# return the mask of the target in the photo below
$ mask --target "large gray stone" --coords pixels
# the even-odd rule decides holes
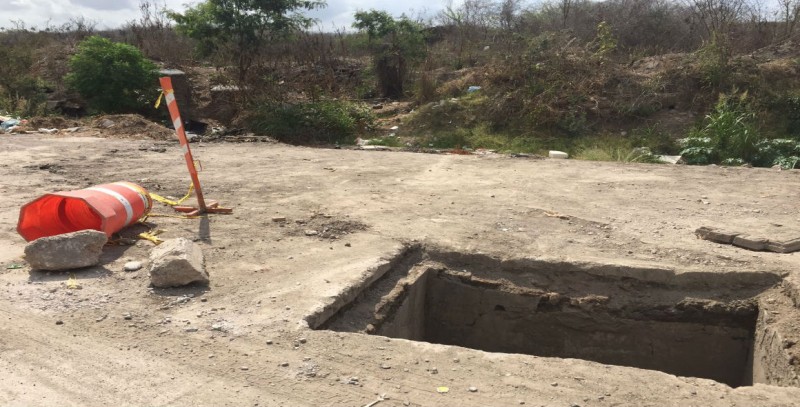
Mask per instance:
[[[40,238],[29,243],[25,248],[25,258],[32,268],[38,270],[65,270],[93,266],[98,264],[102,250],[108,239],[105,233],[94,230],[85,230],[76,232]]]
[[[153,249],[150,256],[150,267],[149,271],[151,282],[154,287],[175,287],[197,282],[202,283],[209,283],[209,277],[204,267],[204,259],[201,249],[190,240],[183,238],[179,238],[166,241]]]

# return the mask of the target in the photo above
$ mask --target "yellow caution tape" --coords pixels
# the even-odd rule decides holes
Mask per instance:
[[[163,243],[163,240],[149,233],[144,232],[137,235],[141,239],[150,241],[156,245]]]
[[[167,93],[172,93],[175,91],[173,90],[169,90],[165,91],[162,91],[159,96],[156,102],[155,103],[154,108],[157,109],[159,108],[162,101],[163,96]]]
[[[182,215],[162,214],[149,214],[148,217],[163,217],[167,218],[186,219],[197,219],[202,217],[203,216],[195,215]]]
[[[69,280],[68,278],[67,284],[67,288],[72,289],[76,289],[78,288],[77,279],[74,273],[70,273]]]
[[[150,197],[154,200],[169,206],[175,206],[179,205],[188,199],[191,195],[194,187],[193,184],[190,184],[187,194],[183,197],[177,201],[173,201],[161,196],[151,192]]]

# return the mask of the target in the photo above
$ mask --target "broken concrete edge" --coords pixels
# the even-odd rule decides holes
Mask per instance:
[[[704,226],[697,229],[694,233],[701,239],[723,244],[732,244],[734,240],[740,233],[734,232],[725,231],[714,228]]]
[[[787,276],[789,272],[758,271],[735,271],[710,273],[701,271],[676,272],[674,269],[580,261],[571,262],[560,259],[535,258],[521,258],[499,259],[483,253],[466,253],[448,250],[438,246],[417,244],[405,244],[393,252],[384,256],[359,276],[357,281],[344,287],[340,293],[310,312],[300,324],[303,328],[318,329],[389,273],[402,269],[410,273],[420,262],[427,261],[443,264],[455,269],[477,267],[489,270],[500,270],[512,273],[529,273],[536,270],[563,269],[563,273],[584,273],[598,277],[616,279],[630,278],[643,282],[690,289],[707,286],[709,275],[718,276],[723,275],[726,286],[739,288],[773,286]]]
[[[797,238],[784,241],[774,241],[764,238],[745,235],[741,233],[726,231],[715,228],[703,226],[697,229],[695,233],[699,238],[721,244],[727,244],[754,251],[766,251],[784,254],[800,251],[800,238]]]
[[[313,329],[317,329],[343,308],[354,300],[377,281],[386,275],[389,271],[393,270],[397,267],[409,256],[413,256],[420,251],[420,246],[410,246],[404,244],[386,255],[381,257],[372,267],[370,267],[361,274],[356,282],[347,286],[337,295],[333,297],[331,301],[321,305],[304,318],[305,325]]]

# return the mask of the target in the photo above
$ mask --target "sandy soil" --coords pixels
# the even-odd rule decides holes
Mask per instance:
[[[761,385],[733,389],[717,382],[577,360],[502,354],[367,335],[309,330],[305,317],[334,302],[339,294],[397,255],[408,242],[501,258],[526,258],[619,265],[634,278],[666,284],[684,275],[710,283],[744,284],[764,276],[786,277],[785,288],[793,293],[800,255],[753,252],[696,239],[693,231],[700,226],[718,226],[764,236],[799,237],[797,204],[800,193],[800,172],[762,169],[623,164],[517,158],[312,149],[262,143],[192,145],[205,170],[200,174],[206,196],[234,209],[234,214],[187,220],[164,217],[151,218],[166,238],[189,237],[202,245],[212,282],[208,288],[150,289],[146,270],[130,273],[121,270],[127,260],[147,261],[151,243],[142,241],[132,246],[108,246],[101,266],[69,273],[44,273],[21,268],[24,242],[15,232],[19,206],[43,193],[123,180],[137,182],[161,195],[183,196],[189,181],[178,146],[171,142],[90,138],[77,136],[0,135],[0,300],[0,405],[338,406],[365,406],[384,397],[376,406],[474,406],[499,405],[568,406],[791,406],[800,398],[800,389]],[[68,279],[74,277],[81,289],[68,289]],[[317,236],[305,236],[308,229],[327,232]],[[447,394],[436,393],[439,385],[450,388]],[[273,222],[272,217],[287,217],[287,223]],[[155,212],[170,213],[165,206]]]

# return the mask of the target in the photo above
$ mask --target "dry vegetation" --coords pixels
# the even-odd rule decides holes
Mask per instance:
[[[194,52],[208,45],[191,39],[159,4],[143,0],[140,17],[114,32],[96,32],[91,22],[75,21],[63,26],[34,30],[20,24],[0,32],[0,58],[9,62],[0,67],[0,110],[24,116],[87,113],[79,96],[63,85],[68,59],[80,41],[93,34],[134,45],[159,65],[189,72],[201,118],[248,127],[257,134],[275,136],[287,142],[320,143],[350,143],[357,137],[376,139],[373,143],[414,147],[459,148],[535,152],[557,148],[590,158],[626,160],[635,147],[646,147],[657,153],[678,153],[682,149],[676,140],[701,131],[712,119],[707,118],[724,95],[747,96],[743,114],[758,140],[800,138],[800,84],[796,76],[800,49],[795,42],[800,4],[795,0],[775,0],[775,4],[751,3],[740,0],[612,0],[601,2],[561,0],[534,6],[519,0],[466,0],[425,19],[371,15],[378,20],[359,20],[361,31],[322,32],[311,27],[257,38],[244,61],[235,41],[213,43],[214,53]],[[225,109],[208,92],[214,85],[228,85],[239,94],[225,100]],[[387,89],[403,89],[404,112],[388,108]],[[468,93],[469,86],[481,86],[480,91]],[[319,127],[325,137],[313,137]],[[387,130],[397,124],[400,131]]]

